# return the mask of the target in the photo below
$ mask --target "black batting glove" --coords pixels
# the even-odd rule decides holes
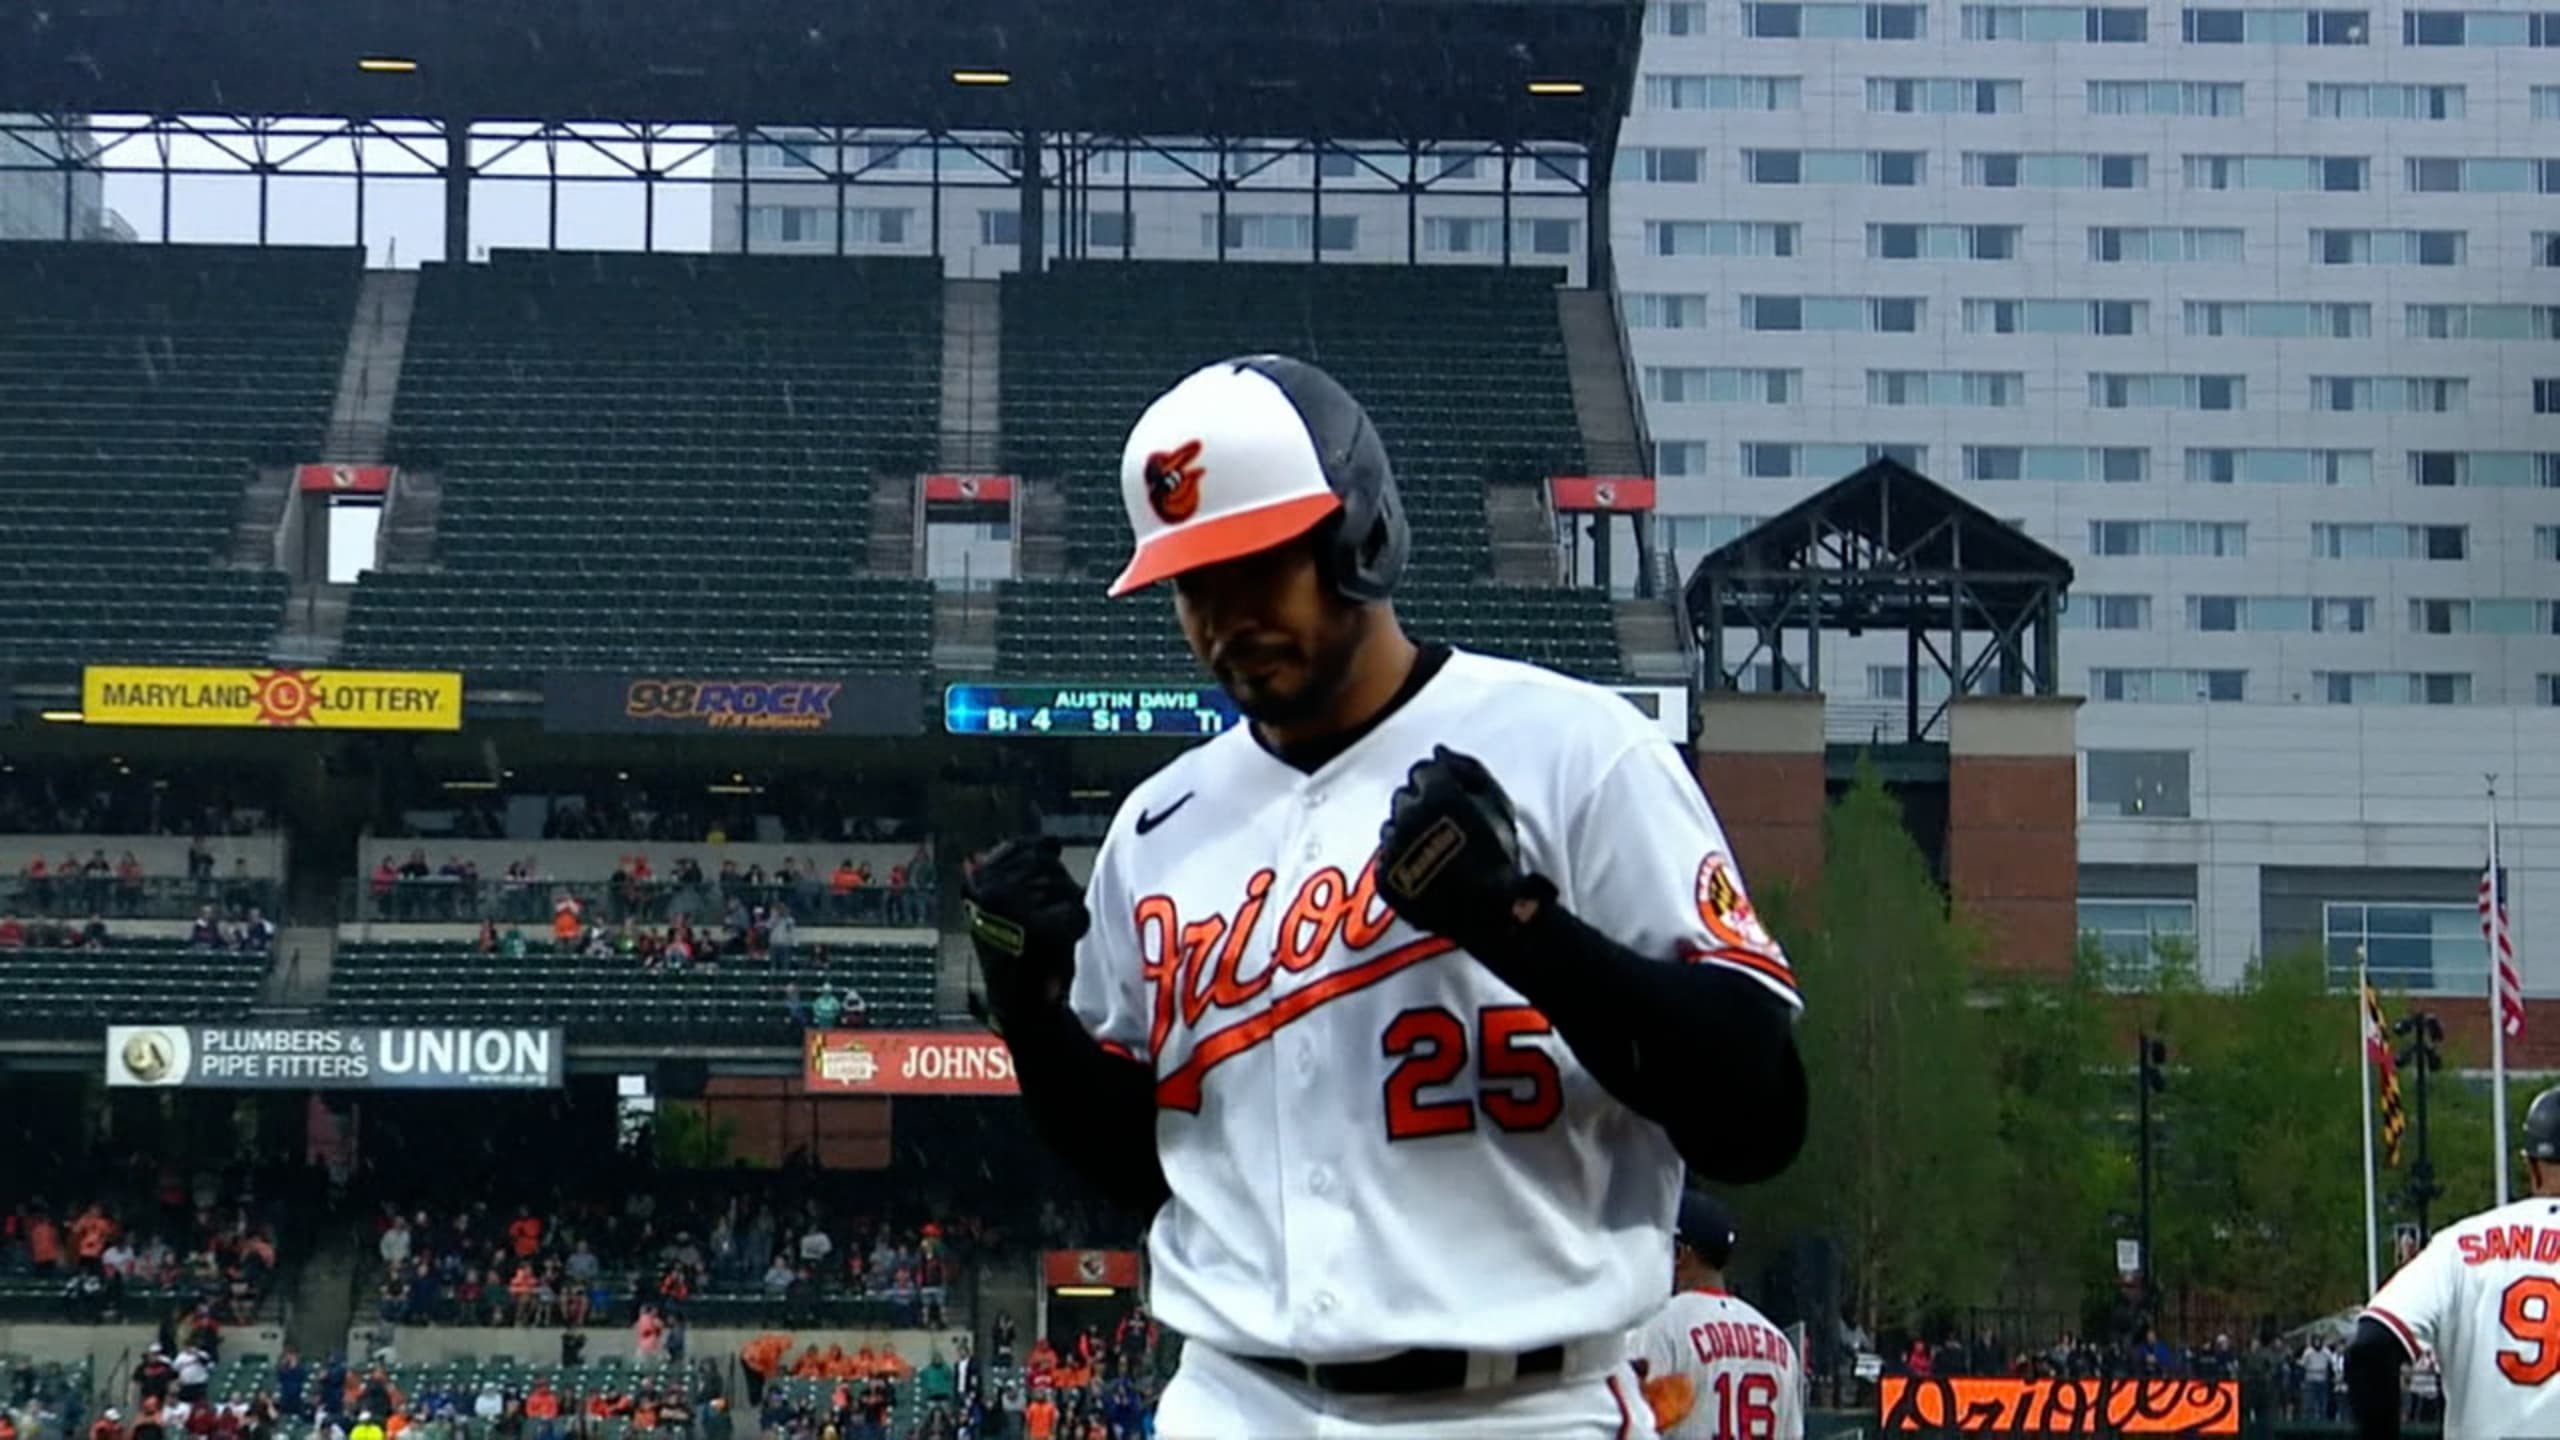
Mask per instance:
[[[1529,871],[1520,852],[1515,811],[1502,787],[1476,758],[1437,745],[1430,757],[1411,766],[1404,784],[1391,797],[1389,816],[1381,827],[1376,879],[1378,891],[1399,917],[1419,929],[1450,939],[1481,958],[1490,959],[1504,951],[1503,941],[1521,924],[1520,901],[1552,902],[1555,887]]]
[[[1064,1002],[1074,972],[1074,950],[1091,925],[1082,890],[1062,862],[1057,839],[1042,837],[1007,841],[986,855],[964,882],[964,914],[985,982],[984,993],[971,996],[971,1011],[1001,1036],[1008,1018]]]

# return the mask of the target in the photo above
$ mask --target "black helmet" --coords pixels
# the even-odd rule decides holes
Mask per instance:
[[[2523,1123],[2523,1153],[2530,1158],[2550,1162],[2560,1162],[2560,1085],[2539,1092],[2531,1102]]]

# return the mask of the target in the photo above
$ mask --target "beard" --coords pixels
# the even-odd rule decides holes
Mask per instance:
[[[1335,704],[1346,686],[1362,629],[1357,612],[1344,615],[1342,624],[1322,632],[1311,652],[1292,651],[1275,656],[1263,651],[1238,658],[1224,657],[1211,668],[1223,690],[1247,719],[1267,727],[1298,728],[1322,718]],[[1259,662],[1278,661],[1265,670]]]

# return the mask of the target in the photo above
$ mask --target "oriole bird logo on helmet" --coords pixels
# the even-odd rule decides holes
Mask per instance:
[[[1172,449],[1149,453],[1145,463],[1144,476],[1149,503],[1158,517],[1168,524],[1181,524],[1197,512],[1201,498],[1201,484],[1206,471],[1197,463],[1203,449],[1202,440],[1191,439]]]

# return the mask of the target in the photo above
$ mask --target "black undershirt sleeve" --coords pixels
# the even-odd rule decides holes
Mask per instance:
[[[2342,1357],[2348,1404],[2358,1440],[2397,1440],[2400,1435],[2401,1395],[2400,1381],[2402,1365],[2412,1358],[2399,1337],[2385,1324],[2368,1316],[2360,1319],[2355,1336]]]
[[[1003,1034],[1014,1059],[1020,1089],[1036,1133],[1056,1154],[1118,1207],[1140,1220],[1151,1221],[1171,1195],[1157,1150],[1155,1078],[1149,1064],[1106,1051],[1064,1004],[1054,1002],[1003,1018]]]
[[[1584,1067],[1616,1100],[1663,1127],[1693,1174],[1724,1183],[1750,1183],[1774,1177],[1792,1161],[1805,1139],[1807,1081],[1795,1043],[1793,1008],[1746,973],[1712,963],[1671,963],[1637,954],[1550,901],[1478,957],[1545,1014]]]

